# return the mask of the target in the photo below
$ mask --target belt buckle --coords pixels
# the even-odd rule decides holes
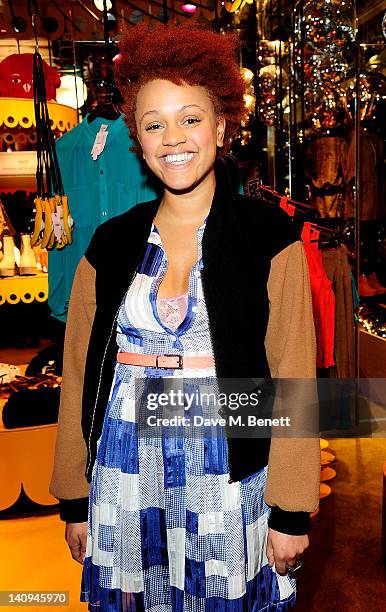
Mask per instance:
[[[163,355],[157,355],[156,358],[156,367],[164,367],[172,369],[182,369],[183,367],[183,359],[181,355],[167,354]],[[168,366],[163,366],[159,365],[159,358],[163,358],[161,357],[170,357],[174,358],[178,360],[178,366],[174,367]]]

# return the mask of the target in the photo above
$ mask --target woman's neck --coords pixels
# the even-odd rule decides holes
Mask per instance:
[[[191,191],[179,193],[170,191],[166,188],[157,214],[157,217],[165,221],[177,223],[180,225],[187,224],[196,224],[201,225],[208,214],[211,207],[216,185],[215,175],[213,170],[204,180]]]

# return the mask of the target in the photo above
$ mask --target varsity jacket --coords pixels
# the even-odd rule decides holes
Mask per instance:
[[[284,211],[264,201],[233,194],[226,183],[217,177],[217,186],[205,227],[202,244],[202,282],[214,355],[216,375],[221,379],[248,378],[268,380],[273,377],[311,378],[315,376],[315,340],[308,272],[302,245],[290,219]],[[158,199],[137,206],[98,227],[76,273],[70,303],[65,342],[63,378],[54,469],[49,491],[59,499],[61,519],[69,522],[87,521],[89,485],[113,376],[117,350],[116,337],[116,320],[121,303],[134,277],[160,203]],[[230,480],[237,481],[252,474],[268,463],[268,479],[264,499],[271,508],[269,527],[285,533],[306,534],[310,527],[309,514],[319,506],[320,451],[318,438],[291,439],[241,438],[228,437],[228,460]],[[254,315],[246,317],[245,311]]]

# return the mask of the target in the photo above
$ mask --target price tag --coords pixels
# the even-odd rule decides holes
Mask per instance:
[[[108,125],[101,124],[99,131],[96,136],[91,153],[92,159],[95,161],[103,151],[105,146],[108,133],[107,129]]]

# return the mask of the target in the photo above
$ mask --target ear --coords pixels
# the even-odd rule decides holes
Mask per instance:
[[[217,122],[217,145],[218,147],[222,147],[224,143],[224,138],[226,123],[225,119],[222,117],[220,117]]]

